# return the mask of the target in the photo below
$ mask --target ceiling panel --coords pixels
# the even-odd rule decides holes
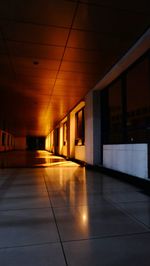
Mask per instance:
[[[5,47],[5,43],[2,38],[1,40],[1,36],[2,37],[0,34],[0,54],[6,54],[7,52],[6,45]]]
[[[79,87],[73,86],[75,87],[71,86],[73,87],[65,87],[65,89],[61,89],[63,88],[60,86],[56,86],[53,92],[53,97],[56,96],[67,97],[67,100],[69,96],[74,97],[80,97],[81,95],[81,91],[83,95],[85,94],[87,87]]]
[[[8,55],[2,54],[0,57],[0,65],[8,67],[9,65],[10,67],[10,63]]]
[[[42,79],[44,84],[45,83],[47,79],[48,83],[50,79],[55,79],[57,71],[40,69],[28,68],[19,68],[19,66],[15,66],[15,68],[14,66],[15,72],[19,79],[20,77],[28,79],[30,78],[38,80],[40,80],[40,83]]]
[[[26,0],[17,0],[13,1],[7,0],[1,0],[0,16],[1,18],[10,19],[15,19],[24,21],[28,21],[34,23],[50,25],[55,25],[65,27],[70,27],[72,20],[75,5],[73,2],[64,0],[57,0],[53,1],[45,0],[33,0],[28,1]]]
[[[48,86],[53,85],[55,80],[56,79],[51,78],[47,78],[45,79],[42,75],[36,76],[31,76],[28,80],[28,77],[27,79],[25,75],[18,75],[17,78],[19,80],[22,82],[23,82],[24,86],[26,84],[39,84],[44,85],[44,84]]]
[[[90,89],[93,83],[94,82],[92,82],[88,80],[87,81],[83,80],[75,80],[77,81],[73,80],[57,79],[56,84],[56,85],[64,87],[64,89],[70,87],[72,87],[74,85],[74,81],[75,82],[77,89],[78,87],[82,88],[83,86],[83,88],[88,87],[88,89]]]
[[[41,80],[33,79],[32,82],[29,82],[26,77],[19,76],[17,80],[17,81],[14,82],[13,86],[10,87],[9,90],[10,91],[17,93],[19,95],[25,95],[34,96],[36,98],[39,94],[40,96],[45,95],[50,95],[53,88],[54,81],[50,83],[50,81]]]
[[[112,50],[118,42],[119,41],[121,40],[120,36],[118,36],[116,37],[111,34],[112,35],[96,32],[84,31],[76,30],[72,30],[70,36],[68,43],[67,48],[75,48],[87,50],[94,50],[102,52],[105,51],[110,48],[110,42],[111,44]]]
[[[150,13],[150,8],[149,10],[150,5],[149,1],[145,0],[141,1],[133,0],[132,1],[128,0],[124,1],[116,0],[81,0],[80,3],[84,3],[92,5],[100,6],[104,7],[104,6],[115,9],[115,10],[118,9],[131,11],[135,12],[146,13]],[[78,0],[73,0],[74,2]]]
[[[0,57],[0,81],[4,84],[8,84],[9,80],[14,78],[14,72],[11,65],[9,58],[7,54],[5,55],[6,54],[1,54]],[[7,80],[6,78],[7,76]],[[0,84],[1,86],[1,82]]]
[[[70,110],[74,106],[79,102],[80,98],[81,97],[67,97],[67,102],[64,97],[63,99],[61,96],[54,96],[56,97],[52,99],[50,103],[51,104],[50,106],[49,112],[53,112],[51,111],[50,110],[54,110],[58,112],[59,112],[59,113],[62,119],[62,115]]]
[[[15,42],[11,41],[7,41],[7,45],[10,53],[10,55],[16,56],[31,57],[35,59],[45,59],[56,60],[60,60],[62,57],[64,49],[64,47],[53,46],[49,45],[31,44],[25,42],[23,43]]]
[[[1,21],[0,23],[2,31],[3,31],[5,39],[10,41],[12,40],[20,42],[34,43],[41,44],[56,45],[63,46],[67,43],[66,42],[68,35],[68,29],[61,28],[49,26],[43,26],[35,25],[28,23],[19,23],[11,21]]]
[[[0,110],[0,128],[5,128],[17,135],[24,135],[28,134],[41,135],[46,135],[50,129],[66,116],[68,111],[72,109],[86,94],[109,70],[131,46],[150,24],[150,14],[149,1],[138,1],[100,0],[83,0],[79,1],[69,0],[57,0],[53,1],[45,0],[30,1],[24,0],[1,0],[0,9],[0,97],[1,101]]]
[[[65,61],[82,62],[95,63],[100,62],[102,61],[104,57],[104,53],[99,51],[94,51],[82,49],[68,48],[65,51],[64,59]]]
[[[43,59],[35,60],[34,58],[26,57],[12,57],[12,61],[15,67],[18,68],[29,68],[30,70],[37,71],[43,71],[48,72],[49,70],[56,71],[58,70],[60,63],[58,60],[53,60]]]
[[[56,78],[61,79],[68,80],[69,82],[69,80],[73,81],[76,80],[80,80],[87,81],[92,80],[94,81],[96,76],[98,75],[94,73],[84,73],[77,71],[76,72],[72,71],[59,71],[58,77]]]
[[[107,33],[111,36],[118,36],[118,33],[121,38],[128,39],[133,36],[139,31],[139,35],[141,32],[142,28],[148,24],[150,20],[149,18],[150,12],[149,13],[135,12],[135,10],[131,10],[131,11],[124,9],[119,9],[107,7],[107,5],[103,6],[96,6],[92,5],[90,6],[82,4],[80,4],[77,15],[75,21],[73,25],[73,28],[79,29],[99,32],[103,33]],[[129,26],[131,27],[127,27],[127,22]],[[121,4],[122,6],[122,1]],[[149,6],[150,8],[150,3]]]
[[[83,73],[97,73],[98,71],[97,66],[98,65],[93,63],[79,62],[73,62],[63,61],[61,65],[60,71],[69,71]]]

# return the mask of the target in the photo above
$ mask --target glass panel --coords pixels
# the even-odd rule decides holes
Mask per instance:
[[[103,144],[120,143],[122,140],[122,112],[121,93],[121,80],[118,80],[107,88],[102,91],[101,96],[102,100],[101,104],[102,110],[102,142]]]
[[[5,146],[6,136],[6,135],[3,131],[2,133],[2,146]]]
[[[120,80],[116,82],[110,87],[109,88],[109,94],[108,98],[109,104],[109,143],[118,143],[122,142],[122,113],[121,94],[121,82]]]
[[[84,109],[82,109],[76,113],[76,132],[75,145],[84,145]]]
[[[129,71],[127,75],[127,132],[128,142],[147,142],[150,138],[150,85],[149,81],[150,77],[149,68],[149,62],[147,57],[146,59],[141,62],[137,64],[131,69]]]

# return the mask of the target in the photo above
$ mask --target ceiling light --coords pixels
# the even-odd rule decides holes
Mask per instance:
[[[40,63],[37,61],[33,61],[34,66],[35,65],[38,65]]]

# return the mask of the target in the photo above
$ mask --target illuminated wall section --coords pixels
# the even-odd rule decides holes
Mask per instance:
[[[63,125],[61,122],[60,126],[60,130],[59,139],[59,154],[62,155],[63,155]]]
[[[11,134],[5,131],[0,129],[0,151],[4,151],[13,150],[14,148],[14,142],[15,144],[14,136]]]
[[[48,151],[50,151],[50,134],[46,137],[45,144],[45,149]]]
[[[15,137],[15,150],[26,150],[27,148],[26,137]]]
[[[47,151],[54,152],[54,135],[53,137],[54,133],[53,131],[51,132],[50,132],[46,138],[45,144],[45,148]]]
[[[70,158],[74,158],[78,160],[85,161],[85,145],[83,145],[79,146],[75,145],[75,114],[81,109],[85,106],[85,102],[83,101],[79,103],[80,104],[76,106],[70,114],[69,119],[70,117]]]
[[[53,152],[54,152],[54,131],[55,130],[51,131],[50,136],[50,151]]]
[[[67,121],[67,117],[66,117],[61,121],[60,126],[60,142],[59,140],[60,151],[61,153],[59,154],[67,157],[68,156],[67,151],[68,144],[67,135],[68,125]]]
[[[83,161],[85,161],[85,145],[77,145],[75,142],[75,125],[76,121],[75,117],[77,112],[81,110],[85,106],[85,102],[83,101],[82,101],[63,119],[51,133],[47,136],[46,141],[46,150],[47,150],[54,153],[58,153],[58,154],[66,157]],[[59,140],[56,140],[58,136]],[[59,141],[59,147],[58,145],[57,141],[58,143]],[[57,135],[56,133],[57,130]]]

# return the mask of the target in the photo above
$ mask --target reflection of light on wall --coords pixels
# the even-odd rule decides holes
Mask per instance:
[[[85,106],[85,102],[83,101],[81,102],[74,108],[70,114],[70,153],[71,157],[73,157],[74,159],[75,153],[75,115],[77,111],[78,111]]]
[[[54,152],[54,129],[50,134],[50,151],[53,152]]]
[[[85,213],[83,213],[82,216],[83,223],[87,223],[87,218],[88,220],[87,215],[86,213]]]
[[[59,142],[59,153],[62,154],[63,144],[63,129],[62,124],[60,128]]]

